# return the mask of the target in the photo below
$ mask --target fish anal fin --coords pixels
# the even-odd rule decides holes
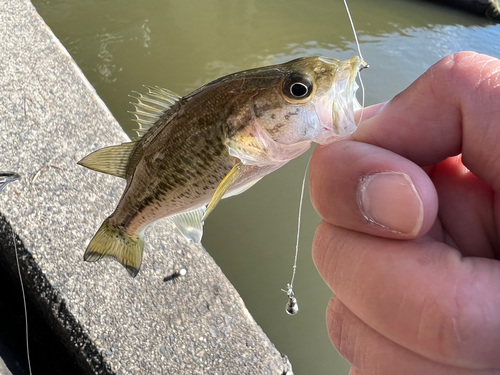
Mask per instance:
[[[203,216],[202,221],[205,221],[208,216],[213,210],[233,184],[236,182],[241,175],[243,163],[238,161],[231,170],[221,182],[217,188],[212,198],[207,207],[206,211]]]
[[[109,219],[106,219],[101,226],[89,244],[84,255],[84,260],[91,262],[97,261],[105,257],[111,258],[122,264],[127,270],[130,276],[134,277],[138,274],[142,262],[143,246],[143,241],[140,235],[130,235],[114,227],[109,224]]]
[[[118,145],[107,147],[96,151],[88,155],[78,163],[84,167],[104,173],[123,178],[126,178],[127,167],[132,153],[137,142],[129,142]]]
[[[196,243],[200,243],[203,235],[203,223],[202,219],[206,209],[206,205],[202,207],[193,210],[180,213],[169,217],[169,218],[177,228],[188,241]]]

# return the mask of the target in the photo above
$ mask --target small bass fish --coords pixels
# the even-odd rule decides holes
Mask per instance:
[[[138,94],[135,115],[140,127],[137,132],[143,137],[136,141],[101,149],[85,157],[79,164],[91,169],[127,179],[126,188],[114,212],[106,219],[89,244],[84,255],[85,261],[96,261],[104,257],[110,257],[121,263],[132,277],[136,276],[141,266],[143,250],[143,234],[148,225],[161,218],[168,217],[188,241],[199,243],[202,237],[204,221],[221,199],[242,193],[262,178],[308,150],[312,141],[321,144],[328,144],[355,131],[354,110],[361,108],[355,97],[357,86],[355,80],[357,72],[368,65],[357,56],[343,62],[323,57],[305,57],[281,64],[243,71],[220,78],[183,97],[162,88],[148,86],[148,93]]]

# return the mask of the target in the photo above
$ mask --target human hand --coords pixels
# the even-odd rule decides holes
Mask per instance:
[[[310,189],[313,204],[323,220],[316,232],[313,247],[313,258],[322,277],[335,294],[329,302],[326,317],[329,336],[333,344],[352,365],[350,375],[389,374],[500,374],[500,59],[464,51],[445,58],[432,67],[408,88],[385,105],[378,105],[365,109],[360,126],[348,140],[315,149],[311,162]]]

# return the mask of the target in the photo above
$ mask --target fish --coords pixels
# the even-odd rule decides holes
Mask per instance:
[[[19,179],[22,177],[20,175],[14,172],[0,172],[0,193],[8,183]]]
[[[361,107],[355,96],[358,87],[355,81],[358,72],[368,65],[357,55],[345,61],[316,56],[295,59],[285,63],[242,71],[219,78],[182,97],[169,90],[158,87],[147,87],[147,92],[135,94],[134,113],[140,139],[96,150],[77,163],[83,167],[126,179],[126,188],[115,210],[103,223],[85,250],[84,260],[92,262],[108,257],[120,262],[133,278],[138,274],[142,262],[145,230],[150,224],[166,216],[189,242],[200,243],[203,235],[203,223],[221,199],[242,193],[267,175],[308,150],[312,142],[327,144],[346,136],[355,131],[354,111]]]

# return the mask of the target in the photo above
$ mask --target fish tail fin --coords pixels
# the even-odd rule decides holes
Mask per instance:
[[[84,260],[91,262],[97,261],[104,257],[109,257],[121,263],[127,270],[130,275],[134,278],[138,273],[142,262],[143,246],[143,241],[140,235],[130,235],[111,225],[108,218],[103,223],[89,244],[84,255]]]

